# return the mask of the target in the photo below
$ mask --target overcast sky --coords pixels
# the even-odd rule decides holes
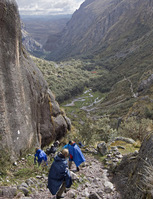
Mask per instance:
[[[80,5],[86,0],[16,0],[18,5],[20,14],[28,14],[26,15],[33,14],[52,14],[50,15],[59,14],[70,14],[74,13],[74,11],[80,7]]]

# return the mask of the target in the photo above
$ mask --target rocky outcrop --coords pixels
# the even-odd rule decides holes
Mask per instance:
[[[124,157],[121,162],[119,166],[117,168],[115,173],[114,180],[115,181],[123,196],[123,198],[128,199],[138,199],[142,198],[149,199],[153,198],[153,180],[152,182],[153,176],[153,160],[152,156],[153,152],[153,133],[151,133],[147,135],[142,144],[138,154],[134,153],[135,154],[130,154]]]
[[[138,88],[138,92],[141,92],[147,90],[152,84],[153,86],[153,75],[152,73],[149,77],[141,82]]]
[[[66,133],[69,126],[58,105],[52,93],[48,88],[48,86],[41,73],[32,61],[22,46],[21,41],[21,34],[20,21],[17,6],[15,0],[0,0],[0,86],[0,150],[4,149],[11,154],[11,159],[13,159],[32,147],[41,145],[42,147],[48,144],[55,139],[59,139]]]

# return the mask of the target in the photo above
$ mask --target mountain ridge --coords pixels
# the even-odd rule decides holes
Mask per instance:
[[[86,0],[80,7],[72,16],[71,20],[67,24],[63,31],[61,32],[57,41],[51,45],[52,47],[50,48],[51,52],[50,56],[48,56],[48,59],[58,60],[67,58],[71,57],[84,56],[93,54],[93,56],[102,53],[100,52],[106,50],[113,40],[119,39],[119,36],[125,34],[126,38],[130,37],[130,30],[135,27],[136,31],[144,30],[147,27],[144,23],[144,27],[140,27],[143,25],[143,20],[149,16],[148,23],[147,25],[151,26],[152,8],[152,1],[145,2],[136,0],[134,1],[120,0],[110,1],[102,1],[98,0],[94,1],[90,1]],[[46,45],[49,46],[50,40],[49,38]]]

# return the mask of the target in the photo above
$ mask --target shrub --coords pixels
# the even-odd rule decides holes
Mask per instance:
[[[131,117],[129,118],[125,121],[121,123],[119,130],[119,134],[123,136],[133,138],[131,139],[143,141],[144,138],[147,132],[147,128],[152,124],[152,120],[148,119],[141,119],[140,121],[135,117]]]
[[[117,136],[117,131],[110,126],[110,121],[109,117],[106,116],[102,118],[97,120],[94,125],[93,121],[87,120],[89,121],[86,121],[83,127],[79,132],[80,136],[81,136],[83,141],[87,144],[93,144],[98,141],[103,141],[108,142],[113,139],[113,138]]]

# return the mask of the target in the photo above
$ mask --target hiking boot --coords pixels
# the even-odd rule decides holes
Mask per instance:
[[[64,198],[64,196],[56,196],[56,199]]]
[[[78,172],[80,170],[78,166],[77,169]]]

